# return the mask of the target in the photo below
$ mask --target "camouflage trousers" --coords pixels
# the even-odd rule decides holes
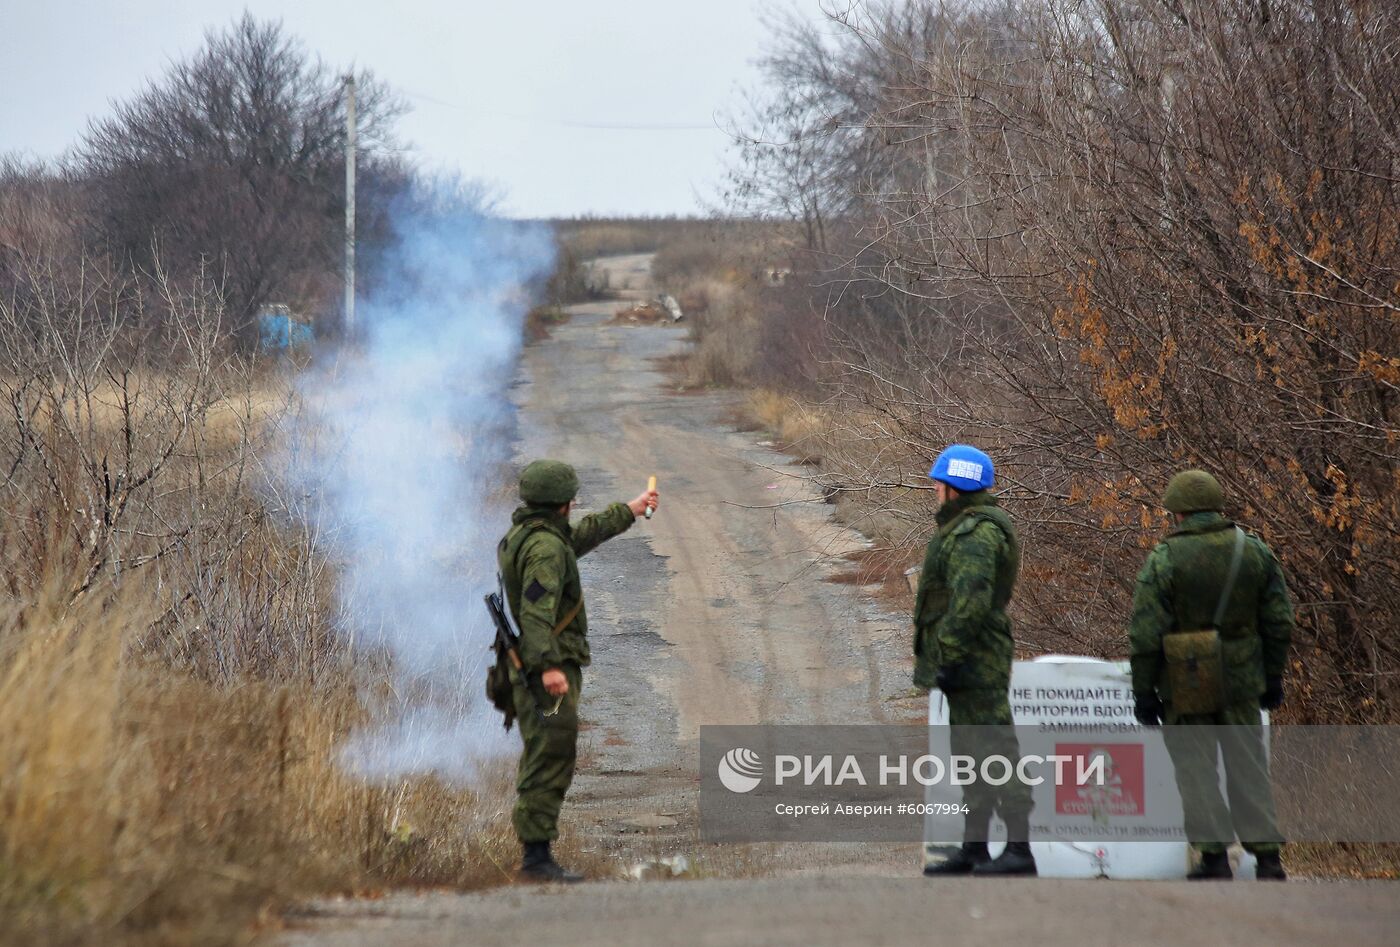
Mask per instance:
[[[1021,759],[1006,690],[978,690],[947,691],[949,714],[951,753],[974,757],[980,774],[982,760],[990,756],[1005,757],[1014,769]],[[1013,778],[1002,786],[994,786],[978,780],[963,787],[963,801],[968,807],[965,841],[986,841],[991,814],[999,815],[1013,833],[1022,834],[1033,804],[1031,787]]]
[[[1191,844],[1203,853],[1221,853],[1237,835],[1246,850],[1256,854],[1278,853],[1283,841],[1278,830],[1260,713],[1255,701],[1234,703],[1213,714],[1182,715],[1168,711],[1162,730],[1183,805],[1186,835]],[[1228,806],[1221,794],[1217,758],[1224,760]]]
[[[582,684],[582,671],[576,664],[565,664],[562,669],[569,683],[569,690],[555,715],[542,718],[537,711],[534,697],[521,680],[514,676],[513,696],[523,747],[517,770],[517,799],[512,816],[513,825],[520,842],[528,843],[551,841],[558,837],[558,817],[574,774],[579,726],[578,710]]]

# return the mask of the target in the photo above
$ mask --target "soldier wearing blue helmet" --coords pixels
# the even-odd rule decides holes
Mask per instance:
[[[953,444],[939,455],[929,473],[939,493],[938,529],[929,542],[917,590],[914,614],[915,685],[942,690],[948,702],[953,754],[980,758],[994,754],[1016,761],[1020,759],[1008,698],[1014,645],[1007,611],[1021,562],[1019,542],[1012,521],[988,490],[995,482],[993,461],[982,451],[969,445]],[[1029,845],[1030,787],[1015,779],[1000,787],[978,782],[964,786],[964,803],[968,806],[962,847],[944,862],[926,867],[925,874],[1034,875],[1037,870]],[[998,814],[1007,825],[1008,843],[1002,854],[991,860],[987,845],[991,815]]]

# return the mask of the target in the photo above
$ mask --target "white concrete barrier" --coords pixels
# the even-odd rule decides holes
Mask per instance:
[[[1136,726],[1128,664],[1082,657],[1054,655],[1013,663],[1010,700],[1014,722],[1021,730],[1022,753],[1053,753],[1085,758],[1104,755],[1111,776],[1105,786],[1054,785],[1050,780],[1033,788],[1032,838],[1032,848],[1041,876],[1067,878],[1182,879],[1188,870],[1189,850],[1182,828],[1181,802],[1160,730]],[[941,691],[929,692],[930,753],[946,758],[949,753],[947,705]],[[925,864],[940,861],[957,839],[934,837],[947,832],[948,818],[925,822]],[[928,787],[926,803],[960,802],[960,790],[942,784]],[[1253,857],[1232,848],[1237,877],[1254,877]],[[1006,832],[999,819],[992,822],[993,855],[999,851]]]

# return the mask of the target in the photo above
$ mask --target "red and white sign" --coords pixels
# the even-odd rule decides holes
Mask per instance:
[[[1056,743],[1055,756],[1070,757],[1070,762],[1062,770],[1063,780],[1055,786],[1055,812],[1060,815],[1089,816],[1105,823],[1110,817],[1141,816],[1146,812],[1144,749],[1142,742],[1130,743],[1099,742],[1095,743]],[[1102,770],[1104,777],[1101,785],[1092,774],[1080,779],[1079,773],[1097,773],[1094,761],[1103,758]]]
[[[1136,726],[1128,663],[1069,656],[1045,656],[1034,661],[1014,661],[1009,699],[1022,753],[1071,756],[1058,781],[1049,779],[1034,788],[1035,805],[1031,815],[1032,846],[1041,877],[1182,878],[1188,861],[1180,798],[1160,730]],[[930,753],[948,755],[948,702],[934,689],[929,699]],[[1079,773],[1096,754],[1105,755],[1106,785],[1083,785]],[[926,834],[926,846],[937,848],[948,839]],[[1238,877],[1252,874],[1252,859],[1247,856]],[[934,801],[934,787],[930,787],[926,801]],[[1003,832],[998,822],[993,825],[994,836]]]

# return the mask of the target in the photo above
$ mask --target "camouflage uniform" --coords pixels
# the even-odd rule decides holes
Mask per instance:
[[[1139,702],[1158,697],[1164,707],[1164,734],[1184,807],[1186,836],[1201,852],[1220,854],[1237,833],[1247,849],[1257,854],[1278,852],[1282,841],[1277,828],[1262,729],[1260,702],[1268,681],[1281,681],[1294,625],[1293,609],[1280,565],[1270,548],[1260,538],[1248,533],[1237,579],[1219,628],[1224,697],[1218,713],[1189,715],[1173,711],[1163,652],[1163,637],[1173,632],[1210,628],[1228,573],[1236,539],[1235,524],[1214,510],[1191,511],[1171,534],[1151,552],[1138,577],[1129,632],[1133,688]],[[1224,755],[1229,808],[1219,791],[1217,750]]]
[[[554,504],[555,496],[545,496],[543,505],[528,502],[540,495],[530,495],[522,480],[522,497],[528,501],[513,514],[513,526],[500,543],[497,556],[509,606],[521,630],[521,660],[526,674],[537,680],[545,670],[560,669],[570,684],[557,714],[542,718],[535,709],[535,698],[520,675],[512,672],[513,696],[523,744],[517,777],[517,799],[512,820],[518,836],[523,843],[549,842],[557,837],[557,819],[574,772],[583,668],[590,663],[586,615],[577,559],[603,542],[626,531],[636,519],[628,506],[616,502],[600,512],[584,517],[572,525],[557,511],[569,498]],[[556,625],[577,608],[576,614],[556,633]]]
[[[1002,754],[1014,763],[1020,758],[1008,698],[1014,646],[1010,621],[1005,612],[1013,591],[1020,563],[1019,541],[1009,517],[990,494],[984,490],[960,494],[943,505],[936,516],[939,528],[929,542],[917,590],[915,608],[915,685],[925,688],[940,686],[948,701],[953,754],[981,757]],[[1011,827],[1025,824],[1032,807],[1031,788],[1015,778],[999,788],[978,781],[964,788],[964,800],[971,811],[967,819],[968,841],[985,841],[988,821],[994,811]]]

